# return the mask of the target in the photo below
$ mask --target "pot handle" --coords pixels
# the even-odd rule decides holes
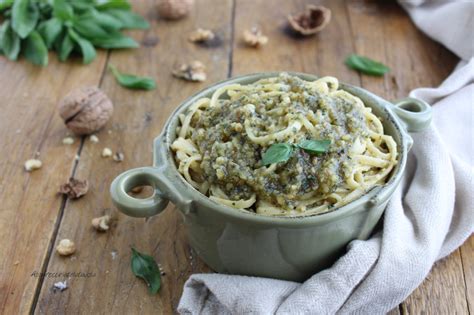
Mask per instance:
[[[160,176],[160,170],[152,167],[142,167],[129,170],[117,176],[111,184],[110,191],[113,202],[120,211],[125,214],[134,217],[149,217],[160,213],[165,209],[169,201],[165,194],[160,189],[167,188],[166,179]],[[153,186],[155,190],[152,196],[142,199],[135,198],[129,195],[128,192],[135,187],[145,185]]]
[[[432,118],[432,110],[430,105],[423,101],[419,99],[408,97],[395,102],[392,108],[393,111],[396,115],[400,119],[407,131],[412,132],[416,132],[421,131],[425,129],[430,125]]]

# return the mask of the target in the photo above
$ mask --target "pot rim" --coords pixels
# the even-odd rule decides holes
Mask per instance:
[[[178,122],[178,115],[198,99],[204,97],[224,85],[246,81],[257,80],[278,75],[283,72],[262,72],[243,75],[219,81],[194,94],[182,102],[167,119],[162,132],[154,141],[154,168],[158,170],[157,176],[165,177],[171,184],[162,197],[167,198],[180,208],[189,208],[192,213],[192,204],[203,204],[210,209],[230,218],[258,223],[286,226],[322,224],[367,210],[380,204],[390,198],[401,179],[406,164],[407,152],[412,144],[412,140],[402,123],[393,110],[394,105],[378,96],[362,88],[341,82],[339,87],[361,98],[366,103],[363,99],[372,101],[365,106],[375,107],[386,115],[384,124],[389,124],[393,126],[394,134],[399,152],[399,160],[386,185],[374,187],[357,199],[343,206],[324,213],[294,216],[265,216],[241,209],[236,209],[213,201],[190,185],[177,169],[174,156],[170,146],[175,137],[175,129]],[[317,76],[305,73],[285,71],[287,73],[308,80],[316,80]]]

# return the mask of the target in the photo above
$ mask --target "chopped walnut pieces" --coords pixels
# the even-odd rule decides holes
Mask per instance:
[[[103,149],[102,153],[102,157],[107,158],[112,156],[113,154],[112,150],[111,149],[106,147],[106,148]]]
[[[243,39],[246,45],[253,47],[258,47],[264,45],[268,42],[268,37],[264,36],[260,28],[255,26],[250,30],[245,30],[243,33]]]
[[[27,172],[31,172],[35,170],[39,169],[42,167],[42,163],[40,160],[36,159],[30,159],[25,162],[24,167]]]
[[[210,30],[199,28],[197,29],[191,33],[188,39],[192,42],[201,43],[209,41],[211,41],[215,38],[215,34]]]
[[[98,143],[99,141],[99,139],[96,135],[92,134],[94,135],[90,135],[89,140],[93,143]]]
[[[96,218],[93,219],[91,223],[92,223],[92,226],[98,231],[107,231],[109,228],[110,216],[108,215],[104,215],[104,216]]]
[[[74,143],[74,138],[73,138],[69,136],[64,138],[63,137],[62,143],[66,145],[70,145]]]
[[[87,180],[80,180],[72,178],[70,178],[68,182],[61,185],[58,193],[65,194],[70,198],[75,199],[79,198],[84,195],[88,192],[89,185]]]
[[[116,162],[122,162],[124,159],[124,154],[120,152],[116,152],[113,156],[113,160]]]
[[[288,15],[288,20],[291,27],[294,31],[300,34],[305,36],[312,35],[320,31],[330,22],[331,18],[331,11],[327,8],[323,6],[307,5],[306,10],[303,12],[293,15]]]
[[[56,251],[57,251],[59,255],[64,256],[68,256],[74,253],[76,250],[75,243],[68,239],[62,239],[56,247]]]
[[[196,60],[191,62],[190,64],[181,64],[173,69],[172,74],[176,77],[181,78],[185,80],[198,82],[206,80],[207,76],[205,72],[205,65],[201,62]]]

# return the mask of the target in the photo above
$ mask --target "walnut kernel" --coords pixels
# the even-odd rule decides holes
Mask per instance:
[[[243,39],[245,43],[249,46],[254,47],[258,47],[264,45],[268,42],[268,37],[264,36],[260,28],[256,27],[254,27],[250,30],[245,30],[243,33]]]
[[[104,216],[92,219],[92,225],[96,230],[101,231],[107,231],[109,228],[110,216],[108,215],[104,215]]]
[[[98,130],[104,126],[111,116],[113,112],[113,104],[106,94],[96,87],[83,87],[71,92],[62,99],[59,105],[59,113],[68,128],[77,135],[85,135],[90,134]]]
[[[68,136],[68,137],[63,138],[62,143],[66,145],[72,145],[74,142],[74,138]]]
[[[203,42],[211,41],[215,38],[215,34],[210,30],[199,28],[197,29],[191,33],[188,39],[192,42],[202,43]]]
[[[294,31],[300,34],[305,36],[312,35],[322,30],[330,22],[331,18],[331,11],[327,8],[323,6],[307,5],[306,7],[306,11],[293,15],[288,15],[288,20],[291,27]]]
[[[106,147],[106,148],[103,149],[102,153],[102,157],[107,158],[112,156],[113,154],[112,150],[111,149]]]
[[[30,172],[41,168],[42,167],[42,163],[40,160],[36,159],[30,159],[25,162],[24,167],[27,172]]]
[[[95,135],[91,135],[89,138],[89,140],[93,143],[97,143],[99,142],[99,138]]]
[[[73,254],[76,250],[75,243],[68,239],[62,239],[56,247],[56,251],[57,251],[59,255],[63,256],[67,256]]]
[[[157,5],[158,13],[163,18],[172,20],[179,19],[187,15],[190,11],[194,3],[194,0],[159,0]]]
[[[122,162],[124,159],[124,154],[120,152],[116,152],[113,156],[113,160],[116,162]]]
[[[205,65],[201,62],[196,60],[191,62],[190,64],[181,64],[173,69],[172,74],[176,77],[181,78],[185,80],[198,82],[206,80],[207,76],[205,72]]]

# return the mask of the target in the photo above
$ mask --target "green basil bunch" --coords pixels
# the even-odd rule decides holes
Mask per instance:
[[[0,52],[11,60],[16,60],[20,54],[33,63],[44,66],[48,64],[48,50],[55,50],[61,62],[67,60],[71,53],[76,52],[82,55],[83,63],[88,65],[96,56],[96,48],[111,49],[135,48],[140,45],[131,38],[122,34],[121,31],[125,29],[146,29],[150,26],[144,18],[132,12],[130,3],[126,0],[0,0],[0,14],[3,18],[3,22],[0,26]]]

